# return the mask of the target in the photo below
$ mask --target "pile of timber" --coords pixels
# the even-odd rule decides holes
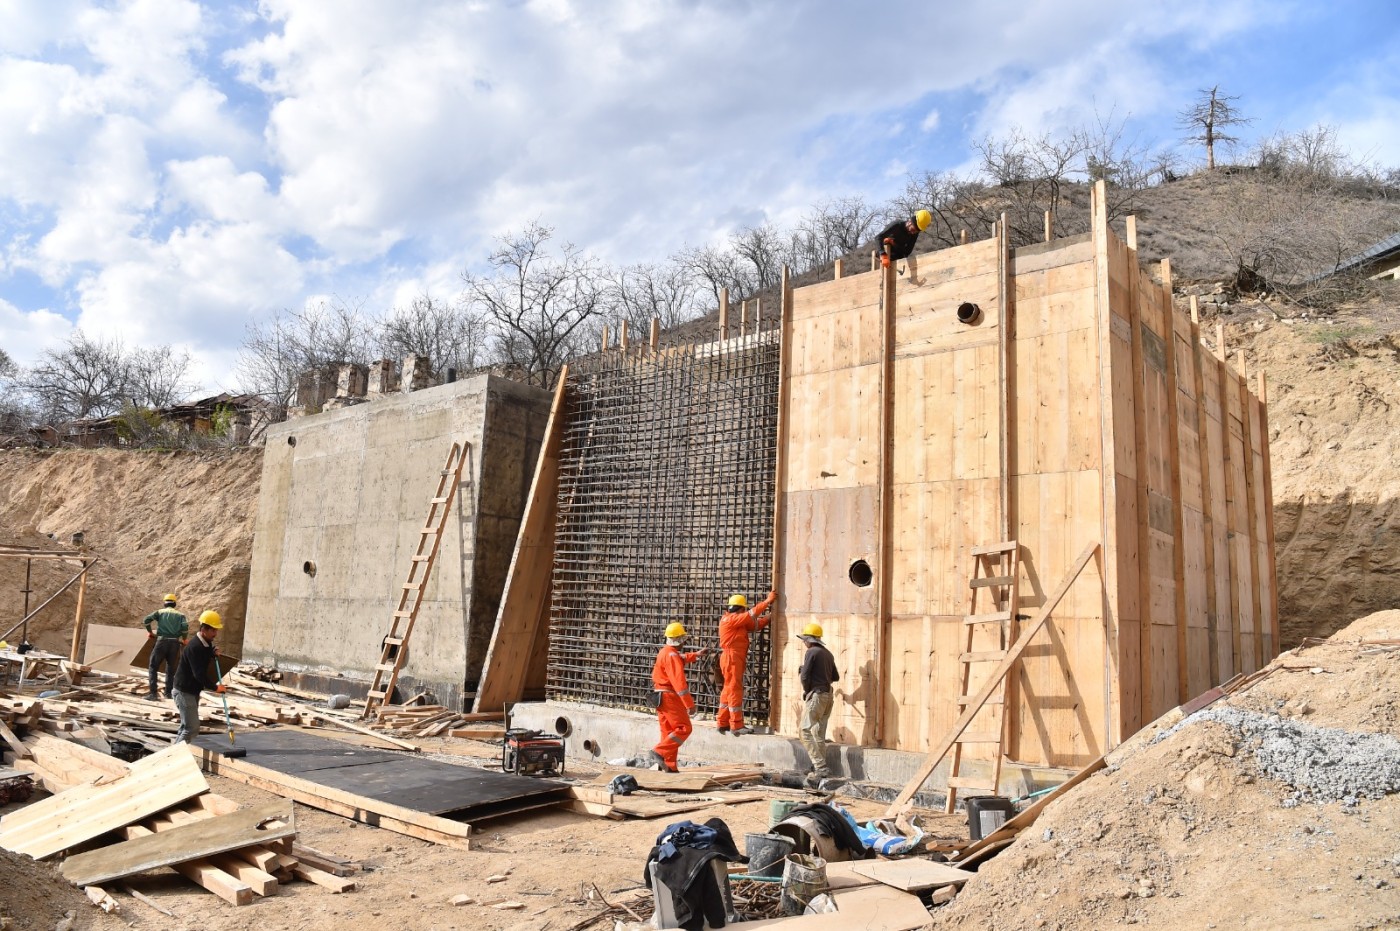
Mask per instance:
[[[136,875],[158,868],[169,868],[234,905],[247,905],[257,897],[275,894],[280,883],[301,879],[338,893],[355,889],[355,881],[343,878],[356,868],[352,863],[297,844],[292,802],[282,799],[243,810],[232,800],[212,793],[194,757],[182,746],[173,746],[129,764],[55,736],[35,732],[22,740],[27,756],[10,753],[16,768],[35,774],[53,795],[0,818],[0,847],[44,861],[65,855],[59,869],[71,882],[86,889],[94,903],[111,911],[116,903],[107,890],[117,884],[137,900],[170,914],[136,887]]]
[[[565,806],[576,812],[619,820],[627,818],[651,819],[695,811],[718,805],[730,805],[764,800],[770,796],[767,791],[735,791],[735,784],[760,781],[763,777],[762,765],[740,763],[690,769],[677,773],[631,769],[606,771],[591,784],[571,786],[571,801]],[[614,777],[623,773],[631,776],[638,782],[639,790],[625,796],[611,792],[609,786]]]
[[[456,712],[439,705],[406,705],[387,705],[378,712],[376,727],[397,734],[422,738],[442,736],[483,740],[500,740],[505,736],[504,715],[500,712],[470,713]]]

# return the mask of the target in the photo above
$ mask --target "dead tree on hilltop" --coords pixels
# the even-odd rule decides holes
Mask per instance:
[[[548,248],[554,230],[535,221],[519,233],[507,233],[497,239],[498,246],[488,257],[489,274],[480,276],[464,271],[465,299],[470,307],[480,311],[497,343],[499,361],[521,367],[529,383],[549,387],[564,361],[583,349],[585,324],[601,315],[604,308],[604,273],[596,261],[566,242],[556,255]]]
[[[1236,95],[1227,95],[1220,93],[1219,84],[1200,91],[1198,100],[1179,114],[1178,125],[1187,131],[1184,141],[1201,143],[1205,145],[1208,170],[1215,170],[1215,144],[1220,143],[1232,143],[1239,140],[1225,130],[1229,127],[1253,123],[1253,119],[1244,117],[1233,103],[1241,98]]]

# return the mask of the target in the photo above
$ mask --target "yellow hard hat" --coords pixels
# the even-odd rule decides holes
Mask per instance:
[[[175,604],[178,600],[176,594],[168,593],[163,596],[163,601],[170,604]]]
[[[802,629],[802,636],[808,636],[818,638],[823,637],[823,629],[819,623],[813,622],[808,622]]]
[[[914,219],[919,230],[924,232],[930,226],[932,217],[930,211],[923,209],[919,209],[914,215]]]
[[[219,614],[212,610],[206,610],[199,616],[199,623],[204,626],[217,630],[221,630],[223,625]]]
[[[687,633],[683,624],[679,622],[671,622],[665,629],[665,637],[668,639],[677,639],[686,637]]]
[[[728,600],[728,606],[748,607],[746,597],[742,594],[732,594]]]

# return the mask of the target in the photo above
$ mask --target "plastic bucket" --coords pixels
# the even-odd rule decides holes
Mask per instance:
[[[826,873],[826,861],[820,857],[797,854],[793,854],[786,859],[782,877],[780,906],[783,916],[800,916],[811,900],[829,889]]]
[[[770,804],[769,828],[786,820],[792,810],[805,802],[790,800],[771,799]]]
[[[749,859],[747,872],[751,875],[776,878],[783,874],[785,859],[795,851],[795,841],[782,835],[749,833],[745,835],[746,853]]]

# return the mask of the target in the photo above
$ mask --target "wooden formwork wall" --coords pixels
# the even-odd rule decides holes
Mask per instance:
[[[961,619],[967,612],[973,547],[1015,537],[1022,545],[1021,613],[1031,613],[1056,586],[1087,543],[1103,543],[1094,565],[1081,574],[1012,675],[1006,715],[1009,757],[1028,762],[1083,766],[1157,715],[1235,674],[1255,670],[1277,651],[1265,407],[1237,370],[1201,346],[1198,323],[1171,307],[1169,266],[1156,276],[1139,267],[1135,251],[1108,228],[1099,196],[1091,234],[1011,251],[999,237],[919,257],[923,286],[877,270],[806,287],[785,295],[785,359],[775,577],[784,598],[774,624],[774,720],[780,732],[796,732],[801,698],[796,672],[804,649],[795,636],[810,620],[822,624],[842,674],[830,731],[837,742],[923,751],[959,716]],[[958,323],[953,310],[963,302],[978,304],[984,319],[973,327]],[[872,567],[869,586],[851,581],[857,560]]]

